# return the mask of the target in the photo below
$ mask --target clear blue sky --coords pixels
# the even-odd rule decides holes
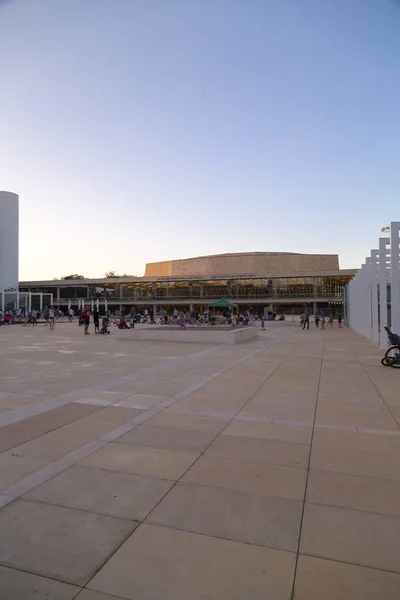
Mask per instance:
[[[342,268],[358,267],[371,247],[375,247],[382,226],[400,218],[400,3],[393,0],[9,0],[0,6],[0,188],[20,193],[20,279],[51,278],[75,272],[98,277],[108,270],[141,275],[146,262],[214,253],[242,251],[283,251],[339,253]]]

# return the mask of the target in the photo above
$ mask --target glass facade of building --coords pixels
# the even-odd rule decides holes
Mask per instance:
[[[344,290],[353,275],[340,274],[325,276],[258,278],[251,277],[235,278],[183,278],[179,279],[161,278],[154,280],[143,278],[128,278],[124,281],[105,280],[94,284],[82,281],[79,285],[75,282],[60,281],[50,285],[46,282],[46,287],[40,287],[40,282],[26,287],[20,286],[21,291],[38,291],[52,293],[57,304],[66,304],[69,300],[73,303],[84,299],[117,302],[124,304],[143,304],[147,302],[161,306],[176,302],[181,302],[205,304],[209,301],[225,297],[242,304],[251,302],[270,304],[275,302],[291,304],[327,300],[334,302],[342,302],[344,298]]]

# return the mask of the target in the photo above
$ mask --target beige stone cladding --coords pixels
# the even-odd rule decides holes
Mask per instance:
[[[288,273],[339,270],[339,264],[338,255],[279,253],[268,253],[257,252],[251,253],[224,254],[185,259],[160,262],[147,264],[145,276],[151,277],[166,276],[209,275],[234,274],[241,275],[250,274],[257,275],[286,272]]]

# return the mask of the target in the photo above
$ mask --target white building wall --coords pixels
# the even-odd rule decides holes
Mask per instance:
[[[0,191],[0,290],[11,288],[18,288],[19,275],[18,271],[19,255],[19,199],[18,195],[10,192]]]

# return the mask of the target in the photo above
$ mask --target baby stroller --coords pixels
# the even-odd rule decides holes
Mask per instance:
[[[125,317],[121,317],[118,325],[118,329],[128,329],[128,326],[126,322]]]
[[[99,333],[103,335],[110,334],[110,332],[108,329],[109,324],[109,320],[108,317],[104,317],[102,320],[102,325]]]

